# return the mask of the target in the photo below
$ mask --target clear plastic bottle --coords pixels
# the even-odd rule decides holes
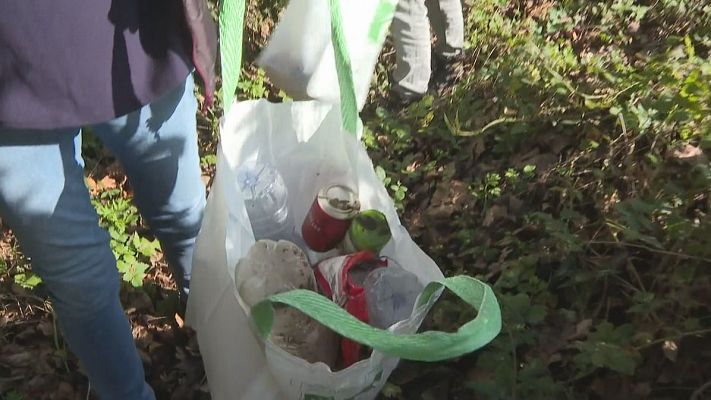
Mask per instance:
[[[253,161],[247,161],[239,167],[237,174],[238,180],[254,235],[256,240],[264,239],[279,240],[293,240],[291,233],[294,229],[289,217],[288,206],[288,195],[286,186],[282,177],[276,169],[269,163],[260,163]]]
[[[410,318],[416,300],[424,287],[420,282],[416,275],[391,262],[389,266],[376,269],[369,273],[365,280],[364,285],[369,315],[369,324],[382,329],[386,329],[395,323]]]

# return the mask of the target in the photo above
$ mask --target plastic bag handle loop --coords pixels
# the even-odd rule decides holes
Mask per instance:
[[[226,114],[232,105],[237,87],[241,70],[245,8],[246,4],[245,0],[223,0],[220,5],[219,26],[221,69],[224,114]],[[340,106],[342,125],[345,131],[355,135],[358,128],[358,112],[351,61],[346,44],[340,5],[340,0],[328,0],[331,14],[331,39],[340,91]]]

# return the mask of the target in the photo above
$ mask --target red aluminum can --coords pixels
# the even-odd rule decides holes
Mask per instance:
[[[331,185],[320,190],[302,224],[302,236],[307,245],[314,251],[323,252],[333,249],[343,240],[354,216],[359,212],[360,208],[357,193],[349,187],[344,185]]]

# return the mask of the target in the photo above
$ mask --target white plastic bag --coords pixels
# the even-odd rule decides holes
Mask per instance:
[[[328,0],[290,0],[284,13],[257,61],[271,81],[296,100],[314,99],[332,103],[339,102],[338,83],[333,52],[331,48],[330,13]],[[397,0],[363,0],[353,1],[335,0],[340,2],[343,15],[343,28],[347,49],[352,61],[356,99],[359,111],[363,106],[367,97],[374,70],[396,8]]]
[[[195,251],[187,322],[196,329],[212,395],[215,400],[237,399],[250,400],[327,398],[332,399],[374,399],[397,363],[397,359],[377,352],[371,357],[345,370],[333,373],[323,364],[310,364],[291,355],[269,342],[262,343],[250,327],[249,315],[241,305],[233,283],[236,263],[248,252],[254,240],[237,182],[236,169],[243,161],[255,156],[274,165],[283,176],[290,196],[289,215],[294,216],[294,224],[300,225],[320,187],[331,182],[348,182],[357,188],[363,209],[375,208],[384,212],[391,227],[393,237],[382,253],[414,273],[425,283],[444,278],[435,263],[416,246],[400,223],[394,205],[382,183],[374,172],[373,165],[362,145],[351,135],[342,131],[340,115],[337,107],[313,101],[276,104],[261,100],[234,104],[222,127],[217,170],[208,202],[204,222]],[[424,311],[400,327],[399,331],[414,332],[422,319]]]

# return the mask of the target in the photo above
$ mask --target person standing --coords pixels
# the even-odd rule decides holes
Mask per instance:
[[[132,337],[130,326],[119,300],[119,277],[108,233],[100,227],[85,184],[81,148],[81,129],[88,125],[122,163],[135,194],[134,201],[158,239],[183,297],[188,294],[193,247],[201,223],[206,191],[201,179],[196,130],[196,102],[192,72],[195,68],[202,78],[208,103],[213,98],[216,33],[204,0],[95,0],[87,2],[75,0],[24,0],[3,2],[0,8],[0,218],[9,225],[48,291],[63,335],[83,366],[91,384],[102,400],[154,400],[154,393],[145,380],[143,367]]]
[[[460,0],[399,0],[392,24],[393,41],[396,54],[396,65],[392,75],[394,92],[401,103],[407,104],[422,98],[428,90],[433,79],[432,63],[431,26],[436,38],[434,49],[435,60],[434,61],[436,80],[439,84],[451,84],[455,74],[455,65],[462,58],[464,43],[464,26],[462,6]]]

